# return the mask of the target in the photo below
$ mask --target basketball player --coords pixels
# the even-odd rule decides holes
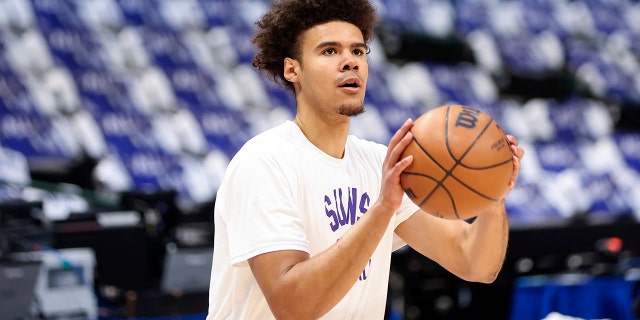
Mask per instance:
[[[400,174],[412,161],[411,157],[401,159],[400,155],[411,140],[412,122],[409,118],[391,139],[387,147],[348,135],[351,117],[362,113],[368,73],[367,52],[376,19],[375,8],[366,0],[281,0],[257,22],[258,29],[254,39],[258,52],[253,61],[254,66],[267,73],[292,91],[297,103],[297,113],[294,119],[258,135],[246,143],[230,163],[216,198],[215,213],[215,236],[208,319],[384,319],[391,255],[393,251],[407,244],[461,278],[469,281],[489,283],[495,279],[502,266],[508,239],[508,223],[503,200],[480,215],[473,223],[441,219],[419,210],[404,194],[400,184]],[[509,136],[513,158],[513,177],[508,188],[514,187],[524,151],[518,146],[514,137]]]

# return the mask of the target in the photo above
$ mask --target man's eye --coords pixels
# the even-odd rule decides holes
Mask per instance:
[[[336,53],[336,50],[332,48],[328,48],[330,49],[326,49],[325,52],[324,50],[325,54],[327,54],[331,55]]]
[[[364,49],[358,48],[360,49],[355,49],[353,52],[353,54],[360,56],[361,55],[365,55],[370,53],[370,49],[367,45],[366,50]]]

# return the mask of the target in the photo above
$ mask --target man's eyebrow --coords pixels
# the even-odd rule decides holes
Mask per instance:
[[[342,46],[340,42],[334,41],[326,41],[321,43],[316,46],[317,49],[328,47],[340,47]],[[367,48],[367,47],[366,43],[362,42],[355,42],[350,45],[351,48]]]

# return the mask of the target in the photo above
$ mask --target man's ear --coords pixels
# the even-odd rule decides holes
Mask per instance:
[[[298,81],[297,80],[299,67],[299,64],[297,60],[288,57],[284,59],[284,78],[288,81],[293,83]]]

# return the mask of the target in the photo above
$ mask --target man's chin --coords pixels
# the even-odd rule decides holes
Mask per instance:
[[[344,105],[340,106],[339,110],[339,114],[352,117],[357,116],[363,113],[364,113],[365,109],[364,108],[364,104],[360,104],[356,105]]]

